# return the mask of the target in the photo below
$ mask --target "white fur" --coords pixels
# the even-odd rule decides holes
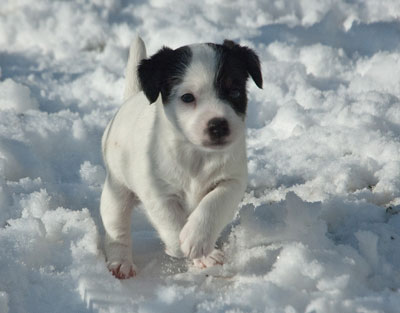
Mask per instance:
[[[145,45],[142,39],[138,35],[130,46],[129,57],[125,75],[126,78],[124,94],[123,100],[125,101],[133,95],[137,94],[141,90],[140,85],[136,71],[137,70],[137,66],[142,59],[146,58],[146,50]]]
[[[141,201],[148,216],[165,244],[167,253],[176,257],[187,257],[191,259],[200,259],[202,264],[207,264],[207,257],[213,258],[215,244],[221,231],[232,219],[245,190],[247,179],[247,164],[245,142],[245,127],[243,119],[238,116],[230,106],[217,98],[212,79],[215,74],[215,53],[210,47],[203,45],[191,46],[193,55],[182,83],[172,91],[171,102],[164,106],[160,97],[151,106],[139,86],[136,71],[139,60],[145,57],[145,47],[141,40],[137,39],[132,46],[128,63],[125,95],[126,101],[106,129],[103,138],[103,154],[107,169],[107,176],[101,199],[101,214],[105,229],[105,250],[109,268],[118,278],[126,278],[134,275],[136,270],[132,257],[132,243],[130,235],[131,211]],[[231,126],[230,144],[223,148],[217,149],[204,147],[204,130],[208,120],[214,117],[225,117]],[[180,96],[188,91],[196,96],[196,104],[186,106],[181,103]]]

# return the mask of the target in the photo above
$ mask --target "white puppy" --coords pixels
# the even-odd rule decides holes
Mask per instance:
[[[125,102],[106,129],[102,139],[103,155],[107,170],[107,176],[101,198],[101,214],[105,230],[105,249],[109,270],[118,278],[129,278],[137,273],[132,258],[132,244],[130,234],[131,210],[141,202],[151,222],[164,242],[167,254],[176,257],[186,257],[194,260],[195,264],[206,266],[222,263],[222,252],[215,249],[215,244],[222,230],[232,219],[245,190],[247,181],[247,164],[245,138],[245,118],[247,102],[246,89],[246,80],[250,75],[259,88],[263,87],[259,60],[256,54],[250,49],[226,40],[223,44],[199,44],[186,46],[173,50],[165,47],[147,60],[144,42],[138,37],[132,44],[126,73]]]

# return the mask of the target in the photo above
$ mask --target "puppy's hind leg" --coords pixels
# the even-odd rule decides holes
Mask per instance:
[[[104,244],[108,268],[113,275],[121,280],[135,276],[137,269],[133,262],[132,257],[131,221],[131,214],[133,206],[138,202],[137,198],[132,192],[116,182],[108,175],[105,182],[102,193],[101,198],[100,210],[103,223],[105,230],[105,237]]]

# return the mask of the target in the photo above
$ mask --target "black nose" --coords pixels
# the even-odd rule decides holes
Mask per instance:
[[[230,131],[228,121],[224,118],[212,118],[208,123],[208,133],[212,141],[217,141],[229,135]]]

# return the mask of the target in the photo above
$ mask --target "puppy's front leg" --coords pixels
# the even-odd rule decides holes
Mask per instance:
[[[133,262],[132,257],[131,221],[131,214],[133,205],[139,201],[132,192],[116,182],[108,175],[104,185],[101,197],[100,211],[105,231],[105,239],[104,243],[107,262],[107,266],[114,276],[120,279],[132,277],[136,275],[136,267]]]
[[[200,201],[198,206],[189,217],[180,234],[181,249],[185,256],[191,259],[195,259],[207,256],[212,252],[219,235],[223,229],[232,219],[239,203],[244,193],[245,187],[244,183],[238,180],[233,179],[222,181]]]
[[[146,212],[149,218],[165,245],[165,251],[168,255],[179,258],[184,257],[180,247],[179,236],[180,232],[186,221],[187,215],[178,199],[164,198],[158,198],[155,196],[150,200],[144,200],[143,203],[146,209]]]

